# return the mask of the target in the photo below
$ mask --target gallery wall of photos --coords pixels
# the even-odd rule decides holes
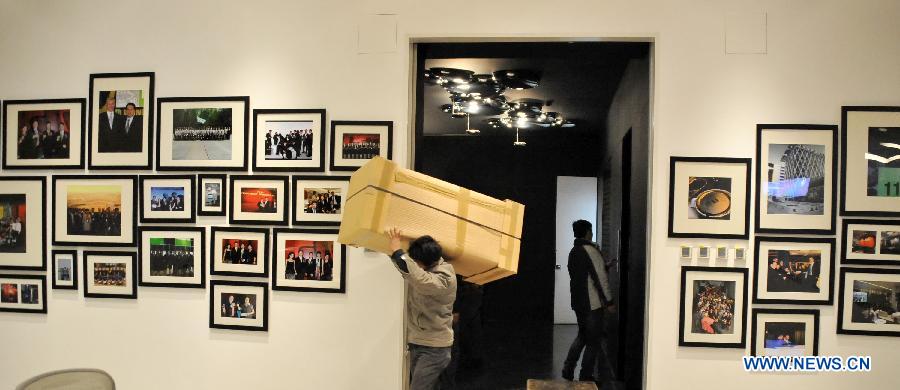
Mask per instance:
[[[2,174],[0,178],[0,270],[14,271],[0,275],[0,311],[47,314],[47,276],[52,289],[80,290],[86,299],[103,298],[138,299],[140,288],[197,288],[209,290],[209,327],[267,332],[269,290],[305,293],[345,293],[347,272],[346,247],[336,241],[351,173],[374,156],[392,158],[393,122],[328,120],[325,109],[251,109],[249,96],[213,97],[156,97],[154,72],[91,74],[87,98],[2,101]],[[27,175],[35,170],[51,171],[46,175]],[[198,216],[215,218],[198,223]],[[109,173],[112,169],[135,174]]]
[[[670,158],[668,237],[706,239],[706,243],[680,245],[681,271],[679,346],[691,347],[747,348],[748,327],[750,333],[749,348],[751,355],[818,355],[820,311],[811,307],[837,305],[836,333],[875,336],[900,336],[900,267],[900,224],[900,106],[844,106],[840,125],[761,124],[756,127],[756,158],[675,156]],[[754,306],[748,324],[748,307]],[[709,266],[696,266],[701,261],[709,262]],[[837,230],[838,214],[841,218],[841,228]],[[766,305],[795,306],[774,308]],[[753,225],[754,238],[749,242]],[[755,211],[751,217],[751,201]]]

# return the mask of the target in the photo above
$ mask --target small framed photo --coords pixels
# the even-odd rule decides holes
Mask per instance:
[[[685,259],[691,259],[693,256],[693,247],[688,245],[682,245],[680,248],[680,258]]]
[[[85,98],[76,99],[10,100],[3,102],[3,138],[2,161],[3,169],[83,169],[85,165],[84,160],[84,143]]]
[[[258,109],[253,111],[253,138],[251,143],[253,150],[253,172],[271,171],[304,172],[324,172],[325,160],[324,140],[325,136],[325,109]]]
[[[227,175],[221,174],[198,174],[197,203],[197,215],[204,216],[226,216],[227,188]]]
[[[153,109],[155,82],[155,74],[151,72],[141,73],[114,73],[94,74],[90,75],[90,86],[88,124],[88,136],[90,147],[88,155],[89,169],[152,169],[151,158],[153,147],[152,127],[154,115]]]
[[[46,283],[44,275],[0,274],[0,312],[41,313],[47,313],[46,292]]]
[[[45,222],[47,218],[46,213],[46,176],[5,176],[0,178],[0,269],[42,271],[46,270],[46,233]]]
[[[136,176],[120,175],[62,175],[53,177],[53,216],[52,239],[53,245],[106,246],[134,246],[137,221],[135,204],[138,198]]]
[[[209,324],[210,328],[255,331],[268,331],[268,285],[264,282],[252,282],[217,280],[210,280],[210,315]]]
[[[728,258],[728,247],[726,246],[717,246],[716,251],[716,259],[719,260],[727,260]]]
[[[77,250],[60,250],[52,250],[52,289],[63,289],[78,290],[78,257]]]
[[[751,332],[751,356],[817,356],[819,340],[819,310],[779,309],[759,308],[753,310]]]
[[[274,229],[272,262],[273,276],[273,290],[302,291],[340,293],[345,293],[346,255],[346,247],[337,241],[338,230],[280,229]]]
[[[392,159],[392,138],[393,122],[389,121],[331,121],[331,150],[330,171],[354,171],[363,165],[370,159],[376,156],[380,156],[388,159]]]
[[[230,175],[229,180],[229,186],[232,193],[229,203],[229,223],[235,224],[255,225],[259,224],[272,225],[288,225],[289,189],[288,176],[240,175]]]
[[[297,224],[314,226],[321,225],[330,225],[335,226],[340,225],[343,208],[343,201],[348,194],[349,182],[348,178],[344,177],[310,176],[292,176],[293,186],[293,223]]]
[[[261,228],[220,227],[214,226],[211,228],[210,251],[210,271],[211,275],[257,277],[268,277],[268,261],[269,229]]]
[[[833,303],[833,290],[835,266],[834,262],[835,238],[802,238],[756,237],[755,248],[756,259],[754,263],[753,303],[766,304],[829,305]]]
[[[84,261],[84,296],[90,298],[114,298],[137,299],[137,279],[136,254],[132,252],[112,251],[83,251]]]
[[[670,157],[670,170],[668,236],[676,238],[748,239],[749,235],[749,223],[751,168],[750,159],[735,158],[676,157]]]
[[[897,299],[900,294],[900,269],[862,268],[842,268],[840,275],[840,287],[838,309],[837,334],[846,334],[874,336],[900,336],[900,304]]]
[[[841,161],[841,216],[900,217],[900,159],[896,158],[898,152],[896,147],[900,142],[900,106],[846,106],[842,108]]]
[[[893,265],[900,265],[900,221],[882,220],[843,219],[842,225],[843,249],[841,256],[842,264]]]
[[[153,226],[143,226],[139,228],[140,243],[138,247],[139,270],[139,282],[140,286],[160,287],[205,288],[205,227]]]
[[[161,98],[157,100],[158,119],[157,128],[158,147],[156,151],[157,157],[157,171],[247,171],[247,144],[249,120],[249,96],[237,96],[235,97],[187,97]]]
[[[740,247],[735,247],[735,261],[744,261],[746,258],[746,248]]]
[[[705,245],[699,245],[698,248],[698,258],[701,259],[709,259],[710,255],[709,251],[710,247]]]
[[[748,270],[745,268],[731,268],[683,266],[681,274],[681,298],[679,346],[700,347],[745,348],[746,340],[747,288]]]
[[[196,219],[193,191],[196,185],[196,175],[142,175],[139,177],[141,192],[141,204],[140,223],[194,223]]]

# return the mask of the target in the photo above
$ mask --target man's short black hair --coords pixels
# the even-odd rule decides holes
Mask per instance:
[[[588,232],[592,231],[592,225],[589,221],[583,220],[577,220],[572,223],[572,227],[575,238],[584,238]]]
[[[418,238],[410,243],[408,252],[410,257],[417,261],[421,262],[426,268],[429,268],[438,262],[442,255],[442,247],[430,236],[426,235]]]
[[[136,109],[136,105],[133,103],[130,102],[126,104],[126,108],[128,108],[128,106],[130,106],[135,109]]]

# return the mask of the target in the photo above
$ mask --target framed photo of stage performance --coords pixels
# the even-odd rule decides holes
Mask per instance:
[[[837,330],[837,334],[845,334],[875,336],[889,336],[900,337],[900,290],[900,269],[864,268],[842,268],[840,275]]]
[[[755,356],[817,356],[819,341],[819,310],[755,308],[752,313],[750,355]]]
[[[875,266],[880,265],[900,265],[900,221],[890,220],[843,219],[842,226],[843,248],[841,259],[841,264],[859,264]]]
[[[139,177],[141,192],[140,223],[194,223],[196,219],[196,212],[194,206],[194,189],[196,185],[196,175],[143,175]]]
[[[289,189],[288,176],[242,175],[230,175],[229,180],[229,185],[231,192],[229,203],[229,222],[233,224],[254,225],[288,225]]]
[[[200,174],[198,177],[197,197],[197,215],[202,216],[226,216],[226,207],[228,196],[227,175],[223,174]]]
[[[268,277],[269,271],[268,265],[269,229],[264,228],[226,227],[212,226],[211,231],[209,257],[210,255],[210,274],[220,276],[263,277]]]
[[[47,313],[46,291],[47,291],[45,275],[0,274],[0,312],[35,313]]]
[[[900,106],[843,106],[842,111],[841,140],[842,175],[840,212],[842,216],[900,217],[900,151],[897,147],[900,143]]]
[[[339,226],[343,213],[343,202],[348,195],[349,181],[347,177],[313,176],[292,176],[293,222],[296,225],[321,226]]]
[[[47,220],[46,209],[46,176],[0,176],[0,269],[44,271],[46,267],[47,246],[45,221]]]
[[[161,98],[157,100],[158,119],[157,130],[158,147],[156,151],[156,166],[158,171],[248,171],[247,144],[249,124],[249,96],[233,96],[231,97],[177,97]]]
[[[54,249],[51,254],[52,262],[52,289],[61,289],[78,290],[78,255],[77,250],[70,250]]]
[[[155,83],[155,75],[152,71],[138,73],[106,73],[90,75],[88,113],[88,168],[95,170],[107,170],[130,169],[148,170],[152,168],[151,159],[154,144],[152,133],[154,114],[153,108]]]
[[[254,282],[223,280],[210,280],[210,303],[209,328],[254,331],[268,331],[268,285],[264,282]]]
[[[751,159],[742,158],[694,157],[674,157],[670,157],[668,236],[674,238],[748,239],[749,235],[749,222],[751,175]]]
[[[83,253],[84,261],[83,269],[84,293],[85,298],[114,298],[137,299],[137,277],[136,256],[135,252],[111,251],[86,251]]]
[[[3,102],[3,136],[2,163],[3,169],[81,169],[85,168],[84,157],[84,128],[86,100],[82,98],[77,99],[9,100]]]
[[[679,320],[679,346],[729,348],[745,348],[746,340],[747,291],[748,269],[742,268],[683,266],[681,270],[681,285],[680,298],[681,306]]]
[[[346,276],[346,247],[337,241],[338,230],[292,229],[275,229],[272,248],[273,290],[337,293],[344,293],[346,289],[345,284]]]
[[[755,254],[753,282],[753,304],[832,305],[835,267],[835,239],[822,237],[809,238],[793,237],[759,237],[755,239]]]
[[[137,186],[137,177],[132,175],[57,175],[52,178],[53,199],[52,208],[52,245],[73,246],[112,246],[119,247],[135,245],[137,221],[136,204],[138,199]]]
[[[205,227],[157,226],[140,226],[139,231],[138,257],[139,261],[139,285],[153,287],[204,288],[206,280],[205,275]]]
[[[253,111],[253,135],[251,144],[253,159],[253,171],[312,172],[325,172],[325,159],[324,139],[326,134],[325,119],[326,111],[322,109],[258,109]]]
[[[370,159],[376,156],[380,156],[388,159],[392,159],[392,144],[393,122],[389,121],[331,121],[331,136],[330,171],[354,171],[363,165]]]

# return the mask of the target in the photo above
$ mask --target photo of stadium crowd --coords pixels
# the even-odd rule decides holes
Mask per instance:
[[[735,297],[735,281],[697,280],[693,282],[691,332],[705,334],[730,334],[734,333]]]

